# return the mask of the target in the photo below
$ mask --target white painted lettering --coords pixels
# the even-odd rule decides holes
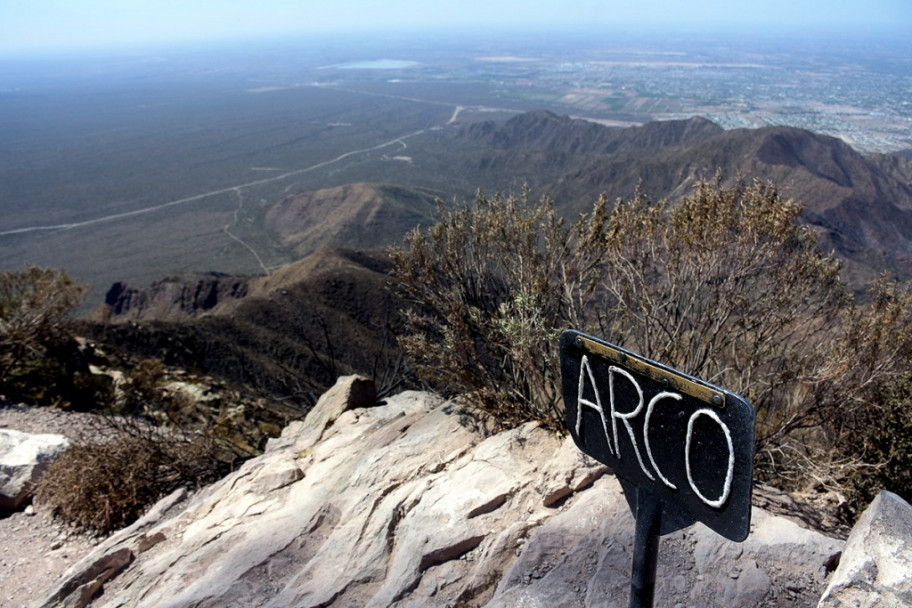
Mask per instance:
[[[729,496],[733,479],[734,465],[734,452],[730,429],[725,425],[714,411],[705,408],[696,411],[691,415],[688,422],[685,449],[685,464],[688,481],[692,490],[704,503],[711,507],[719,508],[726,502]],[[693,479],[690,459],[690,455],[692,443],[694,422],[701,415],[707,416],[717,423],[723,431],[726,439],[729,453],[726,476],[722,492],[718,499],[712,500],[704,496],[697,487]]]
[[[599,413],[609,450],[611,454],[617,456],[610,439],[604,409],[601,403],[599,391],[595,379],[594,374],[589,363],[588,359],[584,354],[580,367],[580,371],[578,383],[578,408],[576,424],[576,430],[577,436],[580,436],[582,417],[582,407],[585,406],[592,408]],[[595,403],[589,400],[584,398],[585,381],[587,377],[593,390],[595,397]]]
[[[677,487],[668,480],[662,472],[657,463],[652,453],[649,435],[649,426],[652,413],[657,402],[668,397],[679,401],[683,398],[680,394],[668,392],[660,392],[651,399],[648,405],[643,425],[644,442],[648,458],[660,479],[671,489],[677,490]]]
[[[625,369],[614,366],[608,367],[610,413],[606,412],[591,364],[587,356],[583,355],[580,366],[577,397],[578,404],[575,428],[577,436],[581,438],[583,409],[587,406],[598,413],[608,448],[612,456],[622,461],[622,454],[618,426],[620,419],[632,446],[641,470],[648,480],[655,482],[655,477],[644,461],[634,425],[641,422],[644,448],[650,465],[664,485],[678,492],[678,487],[665,475],[653,451],[650,436],[650,426],[653,414],[661,401],[666,400],[683,401],[683,395],[673,392],[663,391],[653,396],[646,405],[642,388],[633,375]],[[706,408],[693,411],[688,420],[683,454],[687,479],[691,490],[704,504],[714,508],[721,508],[730,496],[734,475],[735,455],[731,431],[714,410]],[[691,461],[691,453],[695,446],[694,436],[696,420],[702,416],[710,418],[724,434],[728,451],[727,467],[720,495],[714,499],[706,496],[696,484]],[[616,393],[616,380],[619,376],[624,378],[636,391],[637,403],[631,411],[621,412]],[[584,397],[590,388],[595,400]],[[610,414],[612,430],[609,431],[607,418]],[[703,471],[703,477],[712,472]],[[660,452],[668,453],[668,449]]]
[[[618,459],[621,459],[617,424],[617,420],[621,419],[627,431],[628,436],[633,446],[640,468],[650,481],[655,481],[654,477],[646,468],[643,461],[634,431],[629,420],[638,415],[644,406],[644,399],[642,390],[632,375],[625,370],[614,366],[609,366],[609,388],[613,435]],[[615,389],[615,377],[618,373],[625,377],[635,388],[638,395],[638,404],[632,411],[625,413],[620,413],[616,411]]]

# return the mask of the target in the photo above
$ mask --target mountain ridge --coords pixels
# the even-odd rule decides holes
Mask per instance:
[[[722,173],[727,183],[742,177],[772,181],[784,196],[804,204],[804,220],[819,233],[823,250],[833,250],[847,262],[850,281],[858,289],[885,270],[904,280],[912,278],[912,167],[902,155],[864,156],[839,139],[796,128],[779,126],[725,130],[702,118],[649,123],[639,127],[607,127],[542,111],[519,115],[499,125],[487,123],[465,127],[452,137],[473,139],[489,146],[464,162],[465,169],[488,183],[497,175],[512,175],[551,195],[560,211],[568,218],[586,212],[599,194],[607,194],[610,200],[630,197],[638,189],[653,199],[677,200],[689,193],[696,182]]]
[[[568,154],[612,154],[627,149],[646,149],[684,145],[704,140],[723,131],[721,127],[702,117],[695,117],[685,120],[654,122],[634,127],[609,127],[583,119],[557,115],[550,111],[542,110],[521,114],[500,124],[489,121],[474,124],[464,128],[460,135],[480,141],[494,149],[509,150],[532,145],[562,151]]]
[[[416,185],[396,186],[363,182],[287,196],[266,210],[266,224],[299,253],[300,259],[260,277],[191,276],[183,286],[170,279],[145,290],[118,283],[109,295],[110,326],[98,332],[149,357],[163,347],[174,365],[192,365],[278,395],[305,394],[310,401],[333,380],[333,374],[390,367],[399,354],[389,347],[388,329],[398,305],[386,288],[391,262],[384,251],[363,249],[367,243],[397,243],[418,216],[431,223],[432,191]],[[788,127],[725,131],[705,119],[657,123],[635,128],[609,127],[538,111],[516,117],[502,124],[488,122],[455,127],[442,138],[461,138],[462,155],[447,170],[454,174],[464,170],[484,183],[505,174],[519,175],[533,190],[553,196],[557,210],[569,219],[590,210],[600,191],[611,197],[630,197],[638,188],[651,198],[675,200],[689,193],[699,179],[711,179],[720,170],[728,182],[742,176],[773,180],[783,195],[805,203],[803,220],[817,233],[822,250],[835,252],[844,262],[844,278],[859,292],[883,271],[905,280],[912,275],[912,163],[891,155],[864,157],[839,140]],[[571,153],[573,148],[628,150],[605,155]],[[417,197],[423,210],[416,215],[404,202]],[[348,244],[350,248],[320,248],[328,239]],[[141,331],[118,322],[126,319],[146,324]],[[171,331],[182,348],[164,347]],[[482,141],[473,154],[466,153],[466,141]],[[316,229],[311,225],[326,208],[331,212]],[[382,362],[371,354],[387,349]],[[416,150],[413,163],[419,168],[422,161]],[[385,223],[370,223],[385,213]],[[486,145],[499,140],[500,149]]]

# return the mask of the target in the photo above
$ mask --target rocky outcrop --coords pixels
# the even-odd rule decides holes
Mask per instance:
[[[847,541],[838,566],[819,604],[819,608],[856,607],[887,607],[912,606],[912,506],[897,495],[883,490],[863,514],[854,527]]]
[[[290,424],[262,455],[181,504],[178,496],[129,528],[111,537],[72,569],[41,605],[54,606],[69,600],[60,589],[80,589],[106,556],[132,554],[136,559],[107,584],[92,606],[212,607],[217,606],[309,607],[324,606],[623,606],[627,604],[634,522],[616,479],[603,466],[580,453],[570,440],[562,441],[532,423],[488,437],[464,426],[454,404],[424,393],[406,391],[376,406],[369,382],[349,376],[322,397],[306,420]],[[755,509],[751,536],[743,544],[728,542],[699,525],[661,539],[656,605],[743,606],[814,606],[824,583],[824,562],[843,547],[841,542]]]
[[[148,289],[139,290],[120,282],[112,284],[105,297],[105,304],[111,316],[123,319],[139,319],[143,318],[172,319],[198,315],[214,308],[225,301],[246,297],[248,290],[247,279],[214,274],[195,277],[173,277],[154,282]]]
[[[0,515],[21,509],[31,500],[36,481],[51,460],[65,450],[69,445],[69,439],[62,435],[54,434],[32,434],[3,428],[0,432]]]

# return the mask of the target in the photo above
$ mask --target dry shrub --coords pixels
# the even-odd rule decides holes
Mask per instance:
[[[603,304],[598,307],[599,332],[608,340],[745,396],[757,410],[757,448],[760,452],[782,444],[795,430],[819,424],[816,404],[809,400],[818,385],[832,373],[832,364],[824,354],[839,335],[839,318],[849,303],[849,294],[840,281],[838,261],[819,252],[813,232],[799,224],[800,205],[781,198],[773,186],[758,182],[724,187],[718,181],[698,183],[692,194],[673,207],[665,202],[654,204],[640,194],[632,201],[618,201],[601,234],[599,286]]]
[[[906,375],[903,380],[889,388],[878,405],[873,408],[863,419],[867,424],[860,436],[864,437],[864,442],[853,445],[860,461],[875,464],[864,469],[853,471],[849,482],[854,491],[848,497],[852,509],[859,512],[872,501],[880,490],[885,488],[898,494],[908,501],[912,499],[912,377]],[[855,420],[856,424],[863,420]]]
[[[881,278],[870,288],[870,305],[849,308],[844,317],[842,336],[832,346],[829,359],[832,363],[832,374],[827,383],[822,383],[815,398],[829,407],[822,407],[823,444],[852,465],[835,471],[833,478],[825,478],[825,482],[846,494],[848,505],[858,512],[872,500],[880,489],[888,489],[912,501],[912,363],[912,289]]]
[[[51,463],[37,485],[36,500],[50,509],[54,515],[81,528],[107,533],[130,524],[158,499],[179,487],[198,487],[221,478],[240,460],[252,454],[221,438],[218,426],[205,419],[195,429],[184,419],[177,420],[175,416],[196,406],[192,399],[181,394],[167,398],[162,389],[166,369],[158,360],[149,359],[141,362],[128,374],[114,412],[98,415],[93,435],[95,442],[75,445]]]
[[[225,475],[231,463],[226,454],[208,437],[193,434],[167,433],[134,420],[109,419],[105,423],[107,438],[95,443],[76,444],[50,463],[38,483],[35,501],[48,508],[55,517],[81,528],[107,534],[130,524],[158,499],[180,487],[198,487]]]
[[[781,486],[833,489],[856,496],[866,485],[886,485],[908,496],[909,484],[898,478],[910,423],[907,408],[909,390],[900,390],[912,358],[912,294],[885,280],[874,286],[871,306],[857,306],[840,280],[837,260],[819,251],[814,233],[800,223],[801,205],[781,197],[772,184],[740,181],[726,187],[720,178],[697,184],[692,194],[676,204],[651,202],[641,192],[610,207],[604,197],[572,227],[564,226],[547,199],[531,202],[529,194],[482,196],[461,210],[441,210],[441,221],[426,231],[415,230],[394,253],[396,286],[406,302],[406,335],[400,342],[422,379],[447,393],[467,393],[477,412],[491,415],[502,428],[535,419],[557,430],[563,425],[557,345],[559,331],[571,327],[596,334],[636,352],[744,395],[757,409],[757,466],[758,475]]]
[[[7,376],[28,361],[45,355],[46,351],[68,339],[68,316],[80,302],[84,289],[72,281],[64,271],[30,266],[23,271],[9,271],[0,273],[0,376]]]
[[[0,272],[0,392],[5,393],[8,398],[35,403],[54,403],[65,404],[90,400],[97,395],[100,399],[104,391],[84,383],[80,384],[73,363],[75,348],[70,329],[70,315],[80,302],[84,289],[73,281],[61,270],[28,266],[25,270]]]
[[[106,443],[86,445],[74,445],[50,464],[40,480],[35,501],[49,508],[56,517],[84,529],[107,533],[123,527],[135,521],[160,494],[155,482],[156,463],[153,452],[139,439],[123,437]]]
[[[471,393],[470,403],[481,413],[492,414],[500,426],[513,426],[532,419],[554,428],[562,426],[557,330],[569,321],[561,284],[580,273],[568,270],[573,263],[569,232],[547,198],[532,202],[527,191],[518,196],[496,195],[490,199],[480,192],[473,203],[456,211],[441,210],[442,220],[426,233],[417,229],[407,236],[402,247],[392,250],[398,292],[410,306],[405,312],[406,335],[399,339],[419,377],[448,394]]]

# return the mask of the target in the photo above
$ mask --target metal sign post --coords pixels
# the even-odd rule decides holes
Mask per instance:
[[[631,577],[631,588],[629,604],[629,608],[641,608],[653,606],[654,591],[658,553],[658,546],[662,507],[661,501],[645,487],[639,486],[637,490],[637,503],[634,547]]]
[[[652,606],[659,537],[699,521],[730,540],[742,542],[749,534],[755,414],[753,408],[740,396],[580,332],[568,330],[561,335],[562,385],[569,433],[583,452],[611,467],[620,479],[626,498],[636,518],[636,528],[630,606]]]

